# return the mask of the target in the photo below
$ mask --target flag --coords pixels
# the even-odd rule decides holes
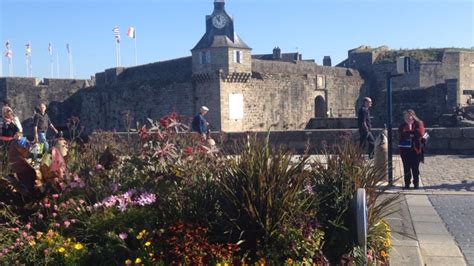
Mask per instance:
[[[25,50],[26,56],[30,56],[32,51],[32,47],[31,43],[28,43],[24,46],[26,46],[26,52]]]
[[[52,43],[50,42],[48,46],[48,50],[51,56],[52,56],[52,52],[53,46],[52,48]]]
[[[70,46],[68,42],[66,45],[66,48],[69,55],[70,53]]]
[[[116,38],[117,43],[120,43],[120,32],[118,27],[116,27],[113,29],[115,40]]]
[[[135,39],[135,28],[133,27],[129,27],[127,32],[127,36],[131,38]]]
[[[5,44],[5,46],[7,50],[11,50],[10,47],[10,42],[7,40]]]
[[[6,54],[5,52],[5,57],[10,58],[11,60],[12,56],[12,50],[7,50]]]

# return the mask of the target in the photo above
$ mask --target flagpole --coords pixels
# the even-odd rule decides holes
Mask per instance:
[[[13,63],[12,59],[13,55],[9,58],[9,76],[12,77],[13,75]]]
[[[26,77],[29,77],[29,61],[28,57],[30,56],[26,55]]]
[[[135,33],[134,43],[135,57],[135,66],[136,66],[138,65],[137,60],[138,62],[137,57],[137,46],[136,35]]]
[[[31,57],[31,53],[29,56],[29,65],[30,77],[34,76],[32,74],[32,68]]]
[[[56,66],[57,76],[58,80],[59,78],[59,54],[57,51],[56,56],[56,61],[57,67]]]
[[[72,80],[74,76],[73,73],[73,64],[72,60],[73,62],[72,52],[69,52],[69,61],[70,67],[69,65],[70,69],[70,77]]]
[[[50,57],[51,73],[51,78],[54,78],[54,64],[53,55],[54,54],[50,53]]]
[[[118,67],[123,63],[119,62],[121,61],[120,58],[121,60],[120,56],[121,58],[120,49],[120,41],[118,44],[118,53],[119,51],[118,56],[118,63],[117,67]]]

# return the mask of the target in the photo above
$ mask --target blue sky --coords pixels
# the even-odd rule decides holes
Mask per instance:
[[[96,73],[115,66],[115,44],[112,29],[116,26],[120,27],[122,38],[122,65],[126,67],[134,65],[133,41],[125,36],[127,26],[136,27],[138,54],[138,64],[144,64],[191,55],[190,50],[205,32],[205,16],[213,11],[213,0],[184,0],[180,1],[148,0],[82,0],[52,0],[48,1],[30,0],[0,0],[0,28],[1,52],[5,53],[5,40],[11,41],[14,55],[13,62],[15,76],[26,76],[25,45],[30,40],[32,44],[32,67],[33,77],[50,77],[50,61],[47,46],[52,41],[55,58],[59,54],[60,78],[69,76],[66,43],[70,43],[73,56],[75,78],[87,78]],[[285,52],[300,51],[305,59],[314,59],[321,65],[323,56],[330,55],[334,65],[345,59],[348,50],[364,44],[376,47],[386,44],[391,48],[463,47],[468,48],[474,47],[474,0],[468,0],[357,0],[226,0],[226,11],[234,17],[236,31],[253,50],[253,54],[270,53],[275,46],[279,46]],[[2,55],[3,75],[7,73],[7,59]]]

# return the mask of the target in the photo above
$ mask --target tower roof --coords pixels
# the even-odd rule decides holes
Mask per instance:
[[[206,16],[206,32],[201,39],[192,50],[201,49],[213,48],[218,47],[225,47],[245,49],[252,49],[234,32],[234,23],[233,18],[226,13],[225,8],[225,0],[214,0],[214,12],[210,15]],[[216,24],[216,22],[221,22],[221,24]]]

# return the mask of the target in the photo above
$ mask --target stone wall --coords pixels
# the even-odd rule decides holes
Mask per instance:
[[[358,143],[359,135],[356,129],[346,129],[344,130],[313,130],[291,131],[274,131],[270,132],[270,143],[275,146],[282,146],[289,150],[299,153],[303,153],[308,144],[309,144],[311,154],[319,154],[324,146],[330,146],[337,143],[341,143],[342,139],[351,139]],[[425,154],[429,155],[442,154],[455,154],[474,155],[474,128],[438,128],[434,129],[426,129],[431,136],[426,149]],[[230,132],[225,134],[222,140],[226,149],[231,151],[235,144],[244,140],[246,133],[242,132],[238,133]],[[394,138],[393,145],[395,155],[398,151],[397,128],[393,128]],[[267,132],[258,132],[258,136],[266,136]],[[378,136],[380,129],[374,131],[374,135]],[[220,136],[215,136],[217,140]]]
[[[394,92],[393,102],[395,107],[394,114],[399,113],[405,106],[410,107],[416,111],[425,115],[426,125],[436,125],[441,115],[445,113],[450,113],[453,107],[466,103],[467,95],[463,95],[463,91],[474,88],[474,52],[460,49],[438,49],[439,57],[433,58],[428,61],[412,60],[411,73],[402,76],[392,78],[392,88]],[[387,83],[386,79],[387,73],[395,73],[396,65],[392,60],[380,60],[376,58],[389,53],[397,53],[402,55],[404,51],[390,51],[382,52],[372,49],[365,51],[349,52],[348,58],[341,65],[355,68],[359,70],[364,78],[366,83],[369,88],[363,96],[371,96],[374,101],[375,121],[376,126],[383,126],[386,115],[386,93]],[[427,49],[426,54],[434,51]],[[441,87],[445,87],[443,96],[442,92]],[[419,54],[423,54],[423,50],[419,50]],[[427,90],[425,95],[421,90]],[[404,91],[415,91],[410,93]]]
[[[63,122],[58,119],[63,111],[59,109],[59,104],[81,89],[88,87],[93,82],[90,80],[61,79],[46,79],[42,80],[34,78],[0,78],[0,100],[9,99],[12,103],[15,113],[19,116],[26,135],[32,134],[32,118],[34,114],[34,109],[41,103],[47,103],[49,110],[47,112],[51,114],[51,120],[57,125]]]
[[[265,130],[269,128],[284,130],[291,129],[303,129],[311,118],[317,114],[315,100],[319,96],[323,98],[324,110],[329,106],[335,116],[355,116],[355,109],[359,94],[364,85],[363,81],[357,71],[344,68],[335,68],[318,66],[314,63],[301,61],[293,62],[267,61],[253,59],[252,64],[253,77],[246,82],[221,82],[220,87],[221,111],[220,109],[222,130],[232,131]],[[229,120],[229,98],[230,94],[242,94],[244,101],[244,119]],[[325,110],[321,117],[327,116]]]

